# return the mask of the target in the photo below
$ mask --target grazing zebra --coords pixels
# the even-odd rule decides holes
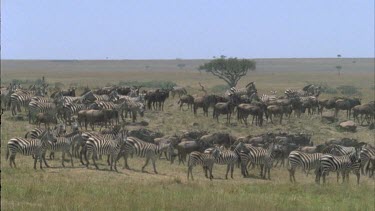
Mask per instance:
[[[108,139],[100,137],[93,136],[89,138],[86,142],[86,154],[85,158],[86,162],[86,166],[88,169],[89,162],[87,158],[92,154],[92,159],[96,169],[99,169],[95,161],[95,157],[96,158],[100,155],[108,155],[111,157],[110,162],[110,170],[112,171],[114,166],[115,171],[117,171],[117,167],[116,165],[118,158],[118,156],[122,148],[125,144],[127,140],[127,133],[122,131],[122,132],[118,134],[115,140],[111,139]]]
[[[228,179],[228,175],[230,169],[231,171],[231,177],[233,180],[233,173],[235,164],[239,162],[240,154],[241,149],[242,149],[245,147],[243,143],[244,142],[239,142],[233,151],[229,150],[220,150],[220,152],[219,156],[215,158],[215,164],[223,165],[227,165],[226,178],[227,179]],[[215,148],[209,148],[205,150],[204,153],[212,153],[213,150],[215,150]],[[207,169],[205,169],[206,173],[207,176]]]
[[[125,146],[124,150],[122,150],[121,154],[124,158],[124,168],[129,169],[129,167],[127,161],[128,155],[133,154],[133,153],[139,157],[145,157],[146,161],[143,167],[142,168],[142,173],[147,165],[151,159],[152,163],[155,174],[158,174],[155,163],[156,161],[159,157],[161,153],[167,149],[168,149],[169,154],[174,151],[171,143],[161,143],[158,145],[151,143],[146,142],[134,137],[128,137]]]
[[[327,174],[331,171],[341,172],[343,182],[345,181],[345,177],[347,182],[349,181],[349,172],[352,171],[357,177],[357,184],[359,184],[360,176],[360,164],[361,166],[359,151],[358,149],[357,151],[353,152],[348,155],[338,156],[327,154],[322,155],[320,159],[320,166],[317,168],[316,173],[316,182],[320,184],[320,178],[323,177],[323,183],[325,183],[325,178]],[[337,182],[339,182],[339,174],[337,174]]]
[[[293,151],[289,154],[288,158],[288,162],[289,166],[288,169],[290,177],[290,181],[293,182],[291,183],[296,182],[295,177],[295,171],[298,166],[301,166],[304,172],[308,172],[309,170],[316,169],[320,164],[320,158],[321,158],[323,154],[321,153],[306,153],[298,151]]]
[[[62,161],[62,166],[65,167],[64,163],[65,159],[65,154],[67,153],[70,157],[70,159],[72,167],[74,166],[73,163],[72,155],[70,152],[70,148],[71,150],[73,140],[80,135],[79,131],[74,131],[71,133],[61,137],[56,137],[57,141],[55,142],[48,141],[47,144],[47,150],[49,150],[51,152],[62,152],[62,156],[61,163]],[[44,152],[43,156],[44,162],[45,160],[45,154]]]
[[[361,172],[363,175],[367,174],[367,170],[371,163],[371,158],[374,157],[375,157],[375,149],[370,147],[363,147],[360,152],[361,164]],[[364,171],[365,169],[366,171],[366,172]]]
[[[47,142],[49,141],[56,142],[56,138],[51,134],[49,130],[45,130],[37,139],[14,138],[13,138],[9,140],[7,146],[6,159],[7,161],[9,157],[10,159],[10,167],[14,167],[12,166],[12,162],[15,168],[16,168],[15,158],[17,153],[19,153],[26,156],[33,155],[34,155],[34,169],[36,169],[37,158],[38,159],[39,157],[40,165],[40,169],[42,169],[42,158],[43,154],[47,148]],[[49,167],[46,161],[44,160],[46,166]]]
[[[191,175],[192,180],[194,180],[192,170],[194,166],[199,165],[203,166],[203,170],[204,169],[206,174],[205,175],[207,178],[207,170],[208,170],[210,175],[209,177],[211,181],[213,177],[212,174],[212,172],[213,166],[215,162],[215,160],[220,154],[220,153],[219,149],[215,148],[211,153],[212,154],[198,152],[198,151],[191,152],[189,155],[188,164],[188,169],[187,178],[189,181],[189,175]]]
[[[42,133],[46,131],[45,129],[41,128],[34,128],[33,130],[29,131],[25,134],[25,138],[37,139]],[[53,133],[56,134],[57,137],[66,133],[66,128],[65,124],[61,123],[57,125],[56,125],[53,130]]]

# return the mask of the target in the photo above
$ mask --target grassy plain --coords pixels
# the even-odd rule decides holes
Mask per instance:
[[[214,170],[215,179],[211,181],[205,178],[200,167],[194,168],[195,181],[186,181],[186,166],[176,164],[170,165],[165,159],[157,162],[158,175],[153,174],[151,165],[146,168],[150,173],[139,172],[145,160],[137,158],[131,159],[129,165],[133,170],[122,170],[118,173],[110,172],[104,161],[99,161],[101,170],[87,169],[80,165],[78,160],[74,160],[74,167],[61,168],[60,153],[55,160],[48,162],[53,168],[33,171],[31,158],[18,155],[16,159],[18,169],[11,169],[5,159],[6,143],[11,137],[24,136],[26,131],[35,127],[24,121],[15,121],[7,111],[2,117],[1,133],[1,176],[2,194],[1,201],[3,210],[102,210],[106,209],[145,210],[304,210],[375,210],[375,181],[366,177],[361,177],[360,185],[356,186],[353,174],[349,184],[337,184],[335,174],[331,174],[326,185],[315,185],[313,175],[306,177],[298,170],[296,177],[298,184],[290,184],[288,172],[285,168],[273,168],[271,174],[272,181],[258,179],[259,169],[251,170],[251,178],[241,178],[239,168],[235,170],[235,179],[224,180],[226,167],[215,165]],[[2,61],[2,84],[7,84],[13,79],[34,80],[44,75],[49,83],[62,82],[67,88],[71,83],[80,86],[98,87],[111,83],[116,85],[120,81],[133,81],[168,80],[187,87],[190,94],[202,95],[198,82],[204,84],[208,90],[224,83],[218,79],[205,73],[199,73],[195,69],[204,60],[134,61]],[[324,83],[333,88],[343,85],[351,85],[360,89],[362,102],[374,101],[374,59],[342,59],[340,63],[343,67],[342,75],[338,77],[334,68],[338,60],[331,59],[263,59],[258,61],[257,71],[250,73],[240,81],[239,87],[254,80],[260,93],[267,93],[271,90],[277,90],[280,96],[286,88],[302,88],[307,82]],[[262,128],[254,126],[245,127],[232,119],[234,124],[226,125],[223,117],[218,124],[210,117],[203,117],[201,109],[196,118],[190,111],[178,111],[177,98],[166,101],[164,112],[148,111],[144,119],[150,122],[149,128],[168,134],[179,133],[183,130],[200,129],[211,131],[228,131],[237,136],[254,135],[269,131],[305,132],[313,134],[312,141],[316,144],[323,142],[330,138],[351,137],[362,141],[374,143],[374,132],[361,125],[356,133],[341,132],[336,129],[336,124],[323,124],[319,116],[297,118],[292,117],[281,124],[268,123]],[[187,64],[181,71],[176,65],[180,63]],[[336,94],[322,94],[321,98],[340,95]],[[345,120],[344,111],[340,115],[340,120]],[[195,121],[199,126],[192,126]]]

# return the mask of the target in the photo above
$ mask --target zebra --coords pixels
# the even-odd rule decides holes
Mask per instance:
[[[267,165],[265,170],[269,171],[270,167],[269,164],[272,163],[276,155],[278,146],[276,146],[272,144],[266,149],[259,147],[254,147],[248,144],[245,144],[246,150],[244,150],[240,152],[241,164],[241,171],[243,176],[246,177],[248,174],[247,170],[247,166],[249,162],[253,164],[254,165],[260,165],[261,170],[260,172],[260,176],[264,178],[265,178],[265,174],[264,176],[263,171],[265,164]]]
[[[275,151],[279,149],[279,145],[277,145],[273,143],[271,143],[268,147],[267,153],[265,155],[263,163],[264,167],[264,172],[263,177],[265,180],[266,176],[269,181],[270,179],[270,171],[273,166],[273,163],[275,159],[276,154],[278,153]],[[268,173],[268,178],[267,176]]]
[[[348,155],[356,151],[356,148],[354,147],[347,147],[335,144],[333,144],[329,146],[322,150],[322,153],[326,154],[330,154],[338,156],[347,155]]]
[[[17,153],[19,153],[26,156],[33,155],[34,155],[34,169],[36,169],[37,158],[38,159],[39,157],[40,165],[40,169],[42,169],[42,156],[46,149],[48,140],[49,141],[55,142],[57,141],[55,137],[51,134],[49,130],[45,130],[37,139],[14,138],[13,138],[9,140],[7,145],[6,160],[10,159],[9,164],[10,162],[10,167],[15,167],[16,168],[15,158]],[[44,160],[45,166],[49,167],[46,161]],[[13,166],[12,165],[13,162]]]
[[[33,93],[26,93],[20,92],[16,92],[12,94],[11,94],[10,98],[11,104],[11,108],[12,114],[13,116],[17,115],[17,111],[20,112],[21,112],[21,107],[25,107],[25,111],[33,96],[34,96]]]
[[[315,173],[316,173],[316,183],[320,184],[320,178],[323,177],[323,183],[325,183],[325,178],[327,174],[331,171],[341,172],[342,174],[342,179],[344,183],[345,179],[348,183],[349,179],[349,172],[352,171],[357,177],[357,184],[359,184],[360,176],[360,166],[361,164],[359,150],[355,150],[357,151],[351,153],[348,155],[338,156],[327,154],[322,155],[320,159],[320,164]],[[337,182],[339,182],[339,174],[337,174]]]
[[[72,155],[70,152],[70,150],[72,146],[73,139],[80,135],[79,131],[74,131],[71,133],[61,137],[56,137],[57,141],[55,142],[48,141],[47,144],[47,150],[51,151],[52,152],[62,152],[62,156],[61,163],[62,161],[62,166],[65,167],[64,162],[66,152],[70,157],[70,159],[72,167],[74,166],[73,163]],[[43,159],[45,160],[45,152],[43,155]]]
[[[87,109],[87,106],[84,104],[82,104],[70,102],[71,103],[64,103],[62,110],[63,119],[70,124],[71,124],[72,117],[73,115],[77,115],[79,111],[86,109]]]
[[[211,181],[213,177],[212,174],[212,172],[213,166],[215,162],[215,160],[220,154],[220,153],[219,149],[215,148],[214,148],[210,154],[206,153],[202,153],[197,151],[192,152],[189,154],[188,165],[187,179],[189,180],[189,176],[191,175],[192,180],[194,180],[192,171],[194,166],[199,165],[203,166],[203,170],[204,169],[206,174],[205,175],[207,178],[207,170],[208,170],[210,175],[209,178]]]
[[[49,113],[55,115],[57,120],[57,110],[59,110],[59,108],[62,108],[62,105],[57,105],[54,103],[45,103],[37,101],[32,101],[28,104],[29,112],[29,123],[31,123],[31,121],[37,113]]]
[[[304,172],[314,169],[316,169],[320,164],[320,158],[322,157],[323,153],[306,153],[298,151],[293,151],[289,154],[288,158],[288,162],[289,166],[288,169],[290,177],[290,181],[293,182],[291,183],[296,182],[295,177],[295,171],[298,166],[301,166]]]
[[[27,132],[24,137],[27,138],[36,139],[46,130],[42,128],[35,128],[32,130]],[[61,123],[59,123],[59,124],[55,126],[53,130],[54,134],[58,137],[61,135],[64,135],[66,132],[66,128],[65,124]]]
[[[277,100],[277,96],[276,95],[272,95],[262,94],[260,98],[260,101],[266,103],[267,103]]]
[[[215,158],[215,164],[223,165],[227,165],[226,178],[227,179],[228,179],[228,175],[230,169],[231,171],[231,177],[233,180],[233,173],[235,164],[239,162],[240,158],[239,154],[240,154],[241,149],[242,149],[245,147],[243,143],[244,142],[239,142],[236,146],[234,150],[220,150],[220,152],[219,156]],[[204,153],[212,153],[212,151],[216,148],[209,148],[205,150]],[[207,169],[205,169],[206,172],[205,172],[207,176]]]
[[[165,151],[167,149],[170,155],[173,151],[173,147],[171,143],[161,143],[158,145],[151,143],[149,143],[135,137],[128,137],[124,148],[121,153],[121,154],[124,158],[124,167],[122,168],[130,169],[127,162],[128,155],[134,154],[138,156],[139,157],[144,157],[146,158],[146,162],[142,168],[142,172],[144,172],[145,167],[146,167],[151,159],[153,167],[155,175],[156,174],[158,174],[155,164],[161,153]]]
[[[117,167],[116,165],[120,151],[127,141],[127,132],[121,131],[117,136],[115,140],[111,139],[102,138],[93,136],[89,138],[86,142],[86,154],[85,158],[87,163],[86,164],[87,169],[89,165],[89,162],[87,158],[88,156],[89,158],[92,153],[92,159],[96,169],[99,169],[95,161],[95,158],[99,155],[108,155],[111,157],[110,162],[110,170],[112,171],[114,166],[114,168],[117,173]]]
[[[251,82],[247,84],[245,88],[238,88],[232,87],[228,90],[226,91],[225,95],[229,96],[234,95],[240,96],[244,95],[251,96],[252,94],[257,92],[257,90],[254,82]]]
[[[363,147],[360,152],[361,164],[361,171],[362,175],[368,174],[367,173],[368,167],[370,166],[371,162],[371,158],[375,157],[375,149],[371,147]],[[364,171],[365,169],[366,171],[366,172]]]
[[[125,102],[124,102],[117,104],[113,102],[101,101],[96,101],[96,102],[90,105],[89,108],[92,109],[101,109],[112,110],[116,112],[118,114],[116,115],[120,114],[123,121],[125,121],[125,119],[123,115],[123,111],[126,107]],[[117,118],[118,116],[117,116],[116,123],[119,123],[119,119]]]

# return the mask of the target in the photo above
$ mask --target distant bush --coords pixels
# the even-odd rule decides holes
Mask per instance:
[[[223,93],[227,90],[231,88],[227,85],[223,85],[223,84],[221,85],[217,85],[211,88],[210,90],[215,93]]]
[[[65,85],[63,83],[59,82],[55,82],[54,85],[55,88],[57,88],[61,89],[65,87]]]
[[[337,90],[339,90],[341,94],[346,95],[361,95],[361,93],[358,89],[358,88],[355,87],[350,85],[342,85],[338,87],[337,86]]]
[[[165,88],[170,87],[177,86],[177,84],[171,81],[158,81],[154,80],[152,81],[148,81],[144,82],[140,81],[120,81],[119,84],[121,86],[141,86],[147,88]]]

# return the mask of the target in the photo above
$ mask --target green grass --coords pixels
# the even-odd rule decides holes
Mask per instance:
[[[201,166],[193,169],[195,181],[186,180],[187,166],[175,164],[171,165],[165,160],[157,161],[158,176],[153,173],[151,164],[145,169],[151,173],[140,173],[144,159],[136,158],[128,160],[132,170],[122,170],[123,159],[119,164],[120,173],[110,172],[104,160],[99,161],[101,171],[96,171],[93,166],[86,170],[76,158],[72,169],[67,161],[66,168],[61,168],[61,156],[58,152],[55,160],[48,162],[53,168],[46,168],[42,171],[33,169],[33,160],[29,157],[17,155],[16,159],[17,169],[11,169],[5,159],[6,145],[10,138],[24,135],[26,131],[35,127],[24,121],[15,121],[7,111],[2,117],[1,134],[1,176],[2,194],[1,201],[3,210],[102,210],[106,209],[141,210],[374,210],[375,200],[374,196],[375,186],[374,179],[362,176],[359,187],[355,182],[355,175],[350,175],[350,184],[337,184],[335,174],[330,174],[326,185],[315,185],[314,175],[305,176],[299,169],[296,174],[297,184],[290,184],[288,171],[282,167],[273,168],[271,172],[271,181],[258,179],[259,169],[250,170],[251,178],[242,178],[239,169],[235,169],[234,179],[224,180],[226,166],[215,166],[213,171],[215,178],[212,182],[205,178]],[[16,78],[22,80],[45,74],[48,82],[61,82],[67,86],[72,83],[93,87],[102,86],[108,83],[116,84],[120,81],[173,81],[188,88],[188,92],[197,95],[203,95],[197,82],[200,81],[209,89],[224,83],[213,76],[191,71],[192,64],[187,63],[186,70],[181,70],[174,64],[163,66],[163,61],[156,62],[154,66],[161,69],[165,67],[168,71],[132,71],[110,70],[106,72],[98,72],[100,68],[106,66],[97,61],[98,67],[88,62],[69,63],[56,65],[62,70],[68,69],[68,72],[51,73],[47,69],[48,65],[39,61],[39,63],[29,66],[34,72],[23,70],[24,66],[15,64],[9,65],[3,70],[2,80],[9,81]],[[164,112],[148,111],[143,119],[150,122],[149,129],[158,130],[166,134],[180,134],[182,130],[199,129],[210,131],[226,131],[238,136],[253,135],[271,131],[306,132],[313,134],[312,141],[316,144],[321,143],[331,138],[356,138],[361,141],[374,142],[373,132],[366,127],[359,126],[356,133],[341,132],[336,129],[336,124],[323,124],[318,116],[310,117],[304,116],[283,121],[282,125],[268,123],[262,128],[254,126],[245,127],[232,118],[233,125],[226,125],[224,117],[220,118],[220,123],[216,123],[211,117],[203,117],[201,109],[196,117],[189,111],[179,111],[176,98],[167,100]],[[305,81],[318,82],[325,82],[331,87],[346,85],[358,87],[361,94],[362,103],[374,100],[373,80],[374,72],[343,72],[342,77],[337,77],[334,72],[313,72],[259,71],[250,74],[240,81],[239,87],[249,81],[256,81],[256,85],[260,93],[267,93],[271,90],[277,90],[280,96],[286,88],[300,88],[305,85]],[[273,61],[273,65],[260,63],[260,68],[269,67],[285,69],[294,68],[293,59],[279,63]],[[316,69],[316,63],[306,60],[304,68]],[[321,99],[335,95],[322,94]],[[345,120],[344,112],[341,112],[339,118]],[[128,68],[137,66],[132,63]],[[199,126],[192,126],[195,121]],[[137,65],[141,67],[146,63]],[[361,65],[359,60],[356,64]],[[118,63],[114,62],[111,67]]]

